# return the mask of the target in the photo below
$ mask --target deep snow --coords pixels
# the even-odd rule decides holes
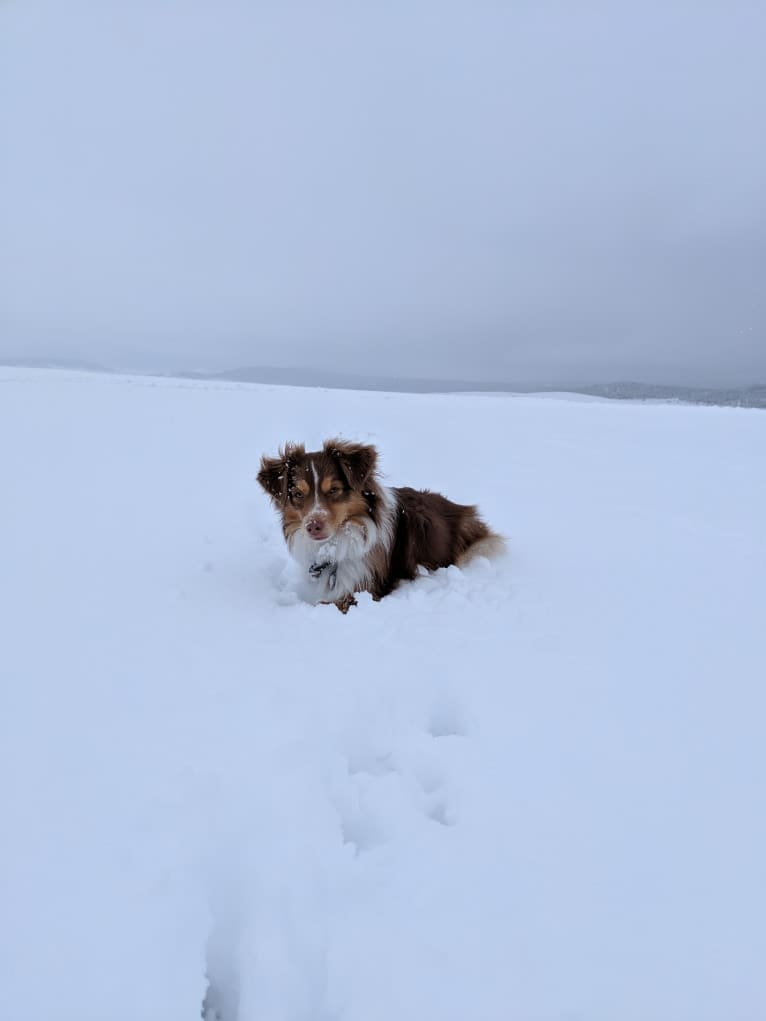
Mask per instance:
[[[0,984],[4,1016],[39,1021],[185,1021],[198,1016],[207,985],[224,1021],[707,1021],[760,1021],[766,1014],[766,858],[764,640],[766,561],[766,414],[754,411],[513,397],[386,395],[0,369],[0,615],[2,819]],[[296,601],[275,514],[254,482],[259,456],[291,438],[315,446],[334,433],[378,443],[388,482],[439,488],[458,501],[478,502],[490,523],[510,537],[510,557],[423,577],[377,605],[365,598],[347,615]]]

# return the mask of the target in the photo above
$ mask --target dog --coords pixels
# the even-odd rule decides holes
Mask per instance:
[[[484,523],[474,506],[458,505],[437,493],[405,487],[389,488],[381,483],[378,473],[378,454],[375,446],[334,439],[326,441],[321,451],[307,452],[302,444],[286,444],[276,457],[262,457],[257,479],[281,515],[283,533],[289,551],[303,569],[313,603],[333,603],[345,614],[356,602],[355,593],[366,591],[377,601],[389,594],[402,581],[415,579],[420,567],[433,570],[455,564],[461,566],[477,555],[492,556],[504,551],[504,540]]]

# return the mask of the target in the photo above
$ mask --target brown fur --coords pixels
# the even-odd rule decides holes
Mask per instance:
[[[281,512],[283,532],[287,541],[302,527],[315,528],[318,516],[327,535],[334,535],[343,525],[358,528],[366,536],[370,521],[376,525],[382,540],[365,553],[365,580],[356,586],[356,591],[368,590],[376,600],[388,595],[400,581],[415,579],[420,566],[430,570],[465,563],[474,555],[493,555],[503,550],[503,540],[489,529],[474,506],[456,504],[440,494],[406,487],[384,490],[377,476],[377,451],[373,446],[329,439],[320,451],[307,453],[302,445],[287,444],[276,458],[263,457],[257,479]],[[336,605],[345,613],[354,602],[353,593],[339,593]]]
[[[451,566],[464,558],[473,545],[494,535],[479,516],[476,507],[456,504],[440,494],[405,487],[394,489],[399,505],[398,519],[388,573],[381,595],[386,594],[401,580],[413,580],[420,566],[430,570]]]
[[[369,501],[363,494],[364,484],[376,466],[377,455],[371,447],[337,441],[327,441],[322,451],[307,454],[303,445],[287,444],[276,458],[263,457],[257,479],[281,510],[285,539],[302,526],[317,504],[326,516],[331,534],[347,523],[355,521],[362,527],[370,508]],[[315,493],[317,477],[319,481],[319,494]]]

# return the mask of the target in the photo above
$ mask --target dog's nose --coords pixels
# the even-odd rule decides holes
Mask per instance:
[[[319,538],[324,534],[325,524],[323,520],[317,518],[313,518],[306,522],[305,528],[312,538]]]

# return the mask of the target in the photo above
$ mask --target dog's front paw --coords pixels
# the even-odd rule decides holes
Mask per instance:
[[[346,614],[352,606],[358,605],[356,600],[353,594],[349,593],[334,603],[341,613]]]

